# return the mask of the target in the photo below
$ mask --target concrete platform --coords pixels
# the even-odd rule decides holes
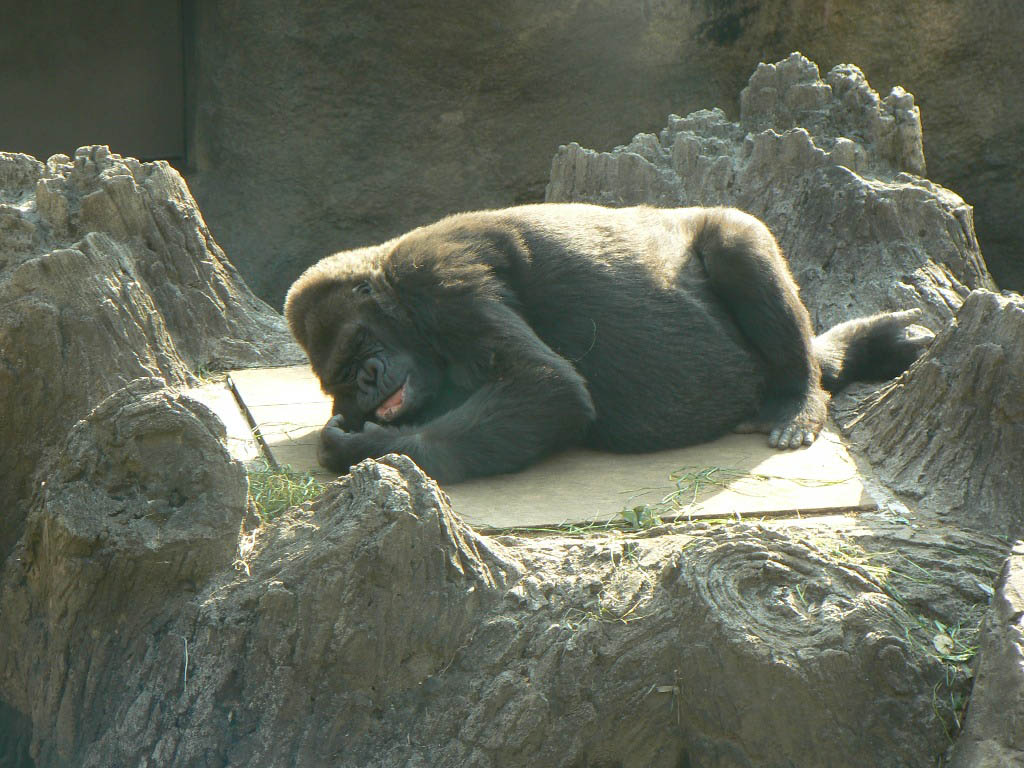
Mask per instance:
[[[625,509],[647,517],[653,512],[662,520],[737,517],[751,518],[856,512],[876,508],[839,436],[827,429],[811,448],[781,453],[770,448],[764,435],[731,435],[703,445],[648,454],[611,454],[577,450],[558,455],[520,473],[473,480],[444,487],[456,511],[473,526],[483,530],[585,525],[620,519]],[[231,371],[226,380],[235,400],[205,395],[205,402],[237,428],[240,416],[252,426],[256,439],[246,444],[243,436],[230,437],[249,459],[256,444],[275,463],[328,478],[332,476],[316,464],[316,446],[319,430],[330,416],[330,404],[308,366]]]

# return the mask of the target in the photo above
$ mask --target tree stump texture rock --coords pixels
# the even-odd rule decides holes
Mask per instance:
[[[6,554],[20,533],[30,478],[44,448],[59,445],[73,424],[107,396],[137,377],[160,377],[173,386],[193,381],[196,370],[292,363],[302,359],[281,317],[248,290],[209,232],[182,178],[167,163],[143,163],[111,153],[106,147],[82,147],[73,159],[57,154],[44,164],[27,156],[0,152],[0,432],[5,437],[0,459],[0,507],[5,510],[0,536],[0,555]]]

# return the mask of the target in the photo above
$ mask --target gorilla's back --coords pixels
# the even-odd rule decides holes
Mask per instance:
[[[503,275],[519,303],[522,314],[540,338],[556,352],[570,361],[587,381],[599,416],[591,437],[594,445],[622,450],[650,450],[677,444],[680,430],[691,434],[690,441],[709,439],[725,432],[740,420],[751,417],[751,407],[759,400],[764,378],[755,357],[727,311],[709,288],[707,275],[693,245],[697,233],[714,210],[635,208],[611,209],[583,204],[540,204],[475,214],[478,226],[513,229],[528,246],[528,263],[515,264]]]

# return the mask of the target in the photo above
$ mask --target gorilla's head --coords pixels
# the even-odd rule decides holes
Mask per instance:
[[[444,364],[430,345],[422,343],[417,330],[380,269],[366,269],[366,264],[351,258],[333,264],[329,274],[323,274],[314,266],[293,285],[286,299],[285,313],[293,334],[303,346],[325,393],[334,399],[333,413],[342,417],[344,430],[361,430],[367,421],[394,426],[414,422],[437,396],[444,377]]]

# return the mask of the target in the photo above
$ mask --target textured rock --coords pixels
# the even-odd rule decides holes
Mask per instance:
[[[44,447],[60,442],[70,427],[106,396],[136,377],[159,377],[171,384],[187,383],[198,369],[295,362],[302,358],[279,316],[250,293],[211,236],[182,178],[165,163],[146,163],[110,154],[105,147],[80,148],[73,159],[55,155],[45,165],[27,156],[0,153],[0,428],[5,444],[0,456],[0,508],[9,508],[27,493],[27,483]],[[5,511],[0,541],[0,554],[5,554],[20,531],[21,511]]]
[[[219,540],[241,515],[240,496],[227,481],[220,512],[202,515],[194,532],[151,546],[160,524],[137,514],[147,497],[167,487],[163,474],[140,477],[137,494],[126,503],[109,489],[119,472],[98,461],[81,477],[63,472],[38,495],[23,546],[0,586],[0,615],[12,618],[13,642],[0,645],[0,698],[31,718],[31,730],[21,723],[38,767],[123,765],[408,766],[619,765],[652,768],[692,765],[933,766],[956,716],[949,702],[965,696],[964,671],[930,653],[934,622],[970,626],[1000,557],[998,543],[983,536],[939,535],[866,518],[843,530],[813,524],[788,530],[755,525],[683,526],[632,539],[614,533],[584,538],[481,538],[464,525],[435,485],[403,456],[363,463],[320,498],[243,537],[234,567],[228,547],[206,543],[207,555],[187,559],[188,543]],[[112,455],[114,466],[132,463],[141,436],[166,433],[170,421],[187,433],[205,422],[193,403],[156,391],[136,405],[122,392],[72,435],[73,445],[116,430],[126,408],[149,414]],[[200,586],[192,580],[219,562],[220,570]],[[191,437],[216,454],[214,438]]]
[[[131,293],[146,293],[145,313],[157,316],[147,334],[154,346],[173,347],[162,352],[172,360],[157,360],[153,367],[178,376],[173,363],[185,362],[188,366],[242,366],[291,359],[281,344],[286,337],[281,319],[251,294],[212,237],[182,178],[165,163],[145,163],[111,154],[105,146],[80,148],[73,159],[57,154],[44,165],[27,156],[0,153],[0,191],[4,224],[0,232],[0,259],[12,289],[58,282],[68,291],[90,281],[88,271],[117,273],[128,296],[111,295],[129,310],[135,308]],[[60,296],[62,304],[72,297]]]
[[[875,464],[880,475],[890,488],[914,500],[915,508],[932,512],[967,527],[1014,538],[1024,535],[1024,423],[1024,298],[979,291],[970,294],[954,322],[938,336],[926,353],[906,374],[884,387],[858,407],[855,415],[844,417],[845,428],[862,452]]]
[[[818,331],[858,314],[915,307],[924,309],[924,324],[935,330],[945,326],[972,288],[994,288],[974,236],[971,209],[958,196],[914,174],[924,172],[920,118],[912,96],[897,88],[882,100],[855,66],[836,67],[822,80],[815,65],[797,53],[774,65],[760,65],[743,91],[741,121],[731,123],[720,110],[701,111],[682,118],[673,115],[660,135],[638,134],[629,145],[602,154],[573,144],[561,147],[553,160],[548,201],[584,201],[615,205],[732,205],[751,212],[766,221],[782,244]]]
[[[160,391],[145,396],[126,390],[106,401],[72,432],[66,454],[37,497],[24,539],[0,596],[0,615],[17,623],[19,633],[0,647],[0,693],[19,710],[32,716],[36,765],[203,765],[218,755],[234,763],[281,764],[287,754],[310,766],[337,752],[350,735],[366,728],[450,662],[475,630],[479,613],[499,600],[519,571],[515,561],[471,532],[442,501],[438,488],[403,457],[396,457],[396,469],[369,462],[310,509],[299,510],[257,533],[239,553],[237,535],[245,504],[244,471],[224,453],[212,416],[195,402]],[[86,446],[97,458],[76,464]],[[61,622],[63,616],[82,617],[83,621]]]
[[[999,768],[1024,764],[1024,543],[1018,542],[1004,565],[995,587],[995,594],[980,637],[979,658],[965,729],[958,741],[950,764],[951,768]]]
[[[124,679],[157,643],[181,643],[167,632],[177,613],[213,574],[229,568],[237,552],[238,532],[248,499],[244,467],[230,458],[225,448],[223,424],[202,404],[160,388],[162,380],[136,380],[104,401],[72,429],[64,447],[43,470],[23,537],[7,562],[0,588],[0,615],[4,628],[0,651],[0,697],[30,719],[36,739],[30,748],[37,765],[76,763],[70,756],[80,754],[107,725],[108,706],[124,697]]]

